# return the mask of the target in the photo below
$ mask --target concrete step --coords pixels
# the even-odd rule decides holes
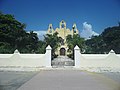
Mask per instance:
[[[72,66],[74,65],[74,60],[73,60],[66,56],[59,56],[53,60],[52,61],[52,66],[57,67]]]

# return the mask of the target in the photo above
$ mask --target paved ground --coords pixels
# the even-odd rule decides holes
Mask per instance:
[[[18,71],[20,72],[10,71],[0,71],[0,90],[16,90],[18,88],[23,84],[29,80],[35,75],[39,72],[22,72]]]
[[[119,85],[119,84],[113,81],[113,80],[98,74],[85,72],[74,70],[54,70],[50,71],[40,71],[40,73],[35,76],[30,80],[26,83],[21,86],[18,90],[120,90]]]

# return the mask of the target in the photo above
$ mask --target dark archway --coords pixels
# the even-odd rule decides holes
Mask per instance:
[[[65,48],[61,48],[60,51],[60,55],[65,56],[65,52],[66,52]]]

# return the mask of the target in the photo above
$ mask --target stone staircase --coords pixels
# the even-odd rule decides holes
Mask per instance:
[[[73,60],[66,56],[59,56],[53,60],[52,61],[52,67],[55,68],[61,68],[74,66],[74,60]]]

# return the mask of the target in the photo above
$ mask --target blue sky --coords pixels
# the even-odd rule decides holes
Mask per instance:
[[[23,23],[27,24],[27,26],[26,30],[47,30],[48,26],[48,24],[52,23],[54,28],[54,29],[59,26],[59,22],[62,20],[65,20],[67,24],[67,27],[71,29],[74,22],[75,24],[76,22],[79,31],[81,32],[83,28],[82,24],[85,22],[87,22],[91,24],[94,31],[100,34],[104,29],[105,28],[109,26],[113,26],[117,25],[118,20],[120,20],[120,0],[0,0],[0,11],[1,11],[6,14],[13,14],[17,20],[18,20]]]

